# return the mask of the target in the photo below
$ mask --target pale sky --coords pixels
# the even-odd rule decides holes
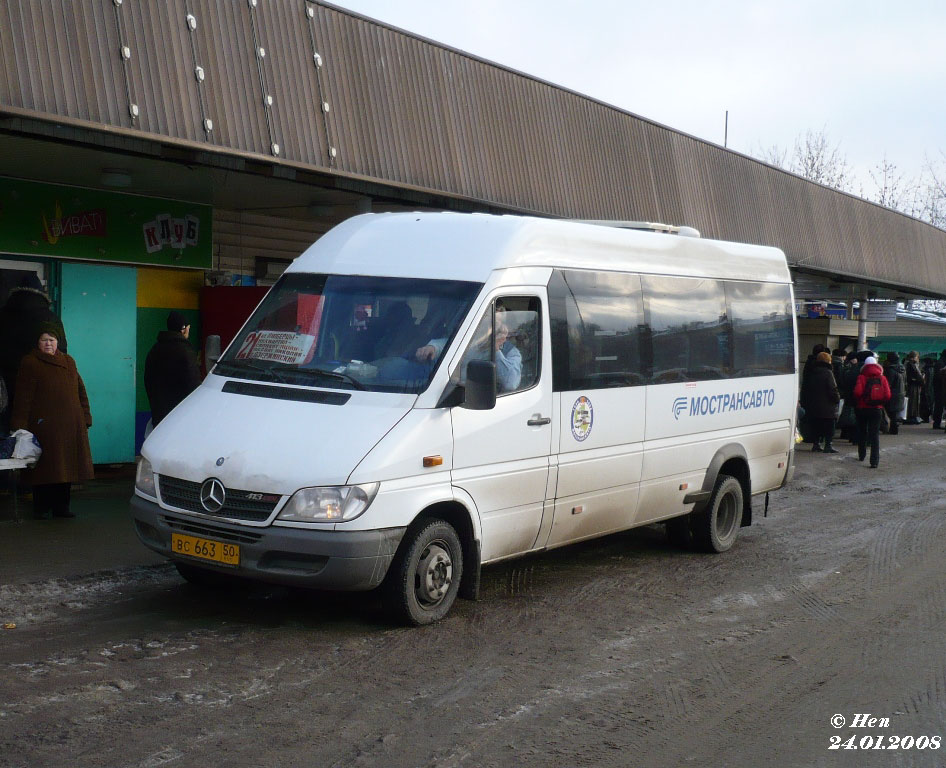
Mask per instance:
[[[868,171],[887,157],[906,177],[918,177],[927,155],[943,166],[946,149],[946,0],[648,0],[571,0],[333,0],[337,5],[597,99],[696,137],[723,144],[726,110],[729,114],[728,147],[753,156],[774,144],[790,151],[796,138],[809,130],[826,131],[870,194]]]

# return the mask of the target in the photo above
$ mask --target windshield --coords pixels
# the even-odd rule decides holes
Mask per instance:
[[[418,394],[425,389],[440,361],[442,351],[450,342],[481,286],[475,283],[456,281],[295,273],[281,276],[215,367],[215,373],[226,376],[310,386]]]

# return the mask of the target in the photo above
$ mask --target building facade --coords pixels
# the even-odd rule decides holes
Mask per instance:
[[[200,325],[203,287],[266,285],[306,246],[337,222],[360,212],[425,209],[524,213],[567,218],[648,220],[691,225],[708,237],[778,246],[812,285],[843,284],[853,297],[946,296],[946,233],[909,217],[817,184],[587,97],[324,3],[310,0],[99,0],[54,4],[39,0],[3,0],[0,5],[0,267],[10,277],[43,279],[66,323],[71,348],[85,377],[114,365],[96,388],[94,458],[98,462],[131,460],[136,442],[102,416],[122,404],[114,422],[126,423],[131,398],[139,436],[147,411],[140,382],[143,356],[169,308],[185,309]],[[122,381],[120,394],[107,389],[105,382]],[[122,337],[113,349],[102,337]]]

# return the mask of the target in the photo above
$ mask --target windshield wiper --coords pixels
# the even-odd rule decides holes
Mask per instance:
[[[341,381],[351,384],[355,389],[366,391],[367,389],[362,383],[350,375],[336,371],[332,371],[321,368],[310,368],[305,370],[317,374],[324,377]]]
[[[250,360],[243,359],[238,362],[232,361],[218,361],[215,366],[216,368],[222,365],[229,367],[231,371],[239,372],[245,369],[264,374],[276,381],[283,383],[288,383],[283,376],[273,369],[277,366],[271,367],[265,366]]]

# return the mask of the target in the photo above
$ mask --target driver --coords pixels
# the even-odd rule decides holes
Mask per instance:
[[[500,392],[514,391],[519,385],[521,379],[522,359],[521,353],[509,338],[509,330],[504,318],[504,311],[498,310],[496,314],[496,330],[494,338],[495,358],[497,377],[497,387]],[[419,362],[433,362],[442,352],[446,342],[445,338],[431,339],[427,344],[417,349],[414,358]],[[490,359],[487,337],[473,342],[466,354],[466,360],[475,359],[486,360]]]

